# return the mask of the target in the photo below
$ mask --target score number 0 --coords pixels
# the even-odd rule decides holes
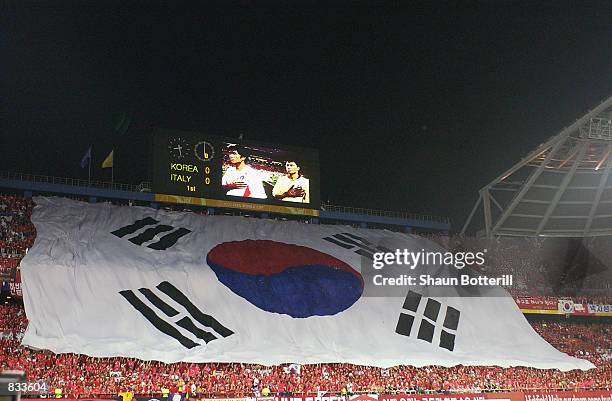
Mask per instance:
[[[210,177],[207,175],[210,174],[210,167],[208,166],[207,165],[204,169],[205,174],[207,174],[204,179],[204,183],[207,185],[211,184],[210,183]]]
[[[211,160],[214,156],[214,148],[211,143],[204,141],[200,141],[195,145],[194,149],[194,153],[197,158],[202,161],[207,162]],[[210,174],[210,167],[206,166],[204,169],[205,174],[204,181],[205,185],[210,185],[211,180],[208,174]]]

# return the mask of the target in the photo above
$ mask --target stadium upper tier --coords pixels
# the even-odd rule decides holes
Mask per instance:
[[[484,234],[489,237],[497,235],[579,237],[612,235],[612,177],[610,173],[612,166],[612,96],[561,132],[541,145],[512,167],[500,175],[480,190],[479,198],[463,229],[467,230],[479,205],[483,205]]]

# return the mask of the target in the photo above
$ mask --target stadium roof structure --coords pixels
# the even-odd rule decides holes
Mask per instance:
[[[583,237],[612,235],[612,128],[612,96],[571,125],[539,146],[516,164],[479,190],[479,196],[461,232],[466,231],[474,219],[477,210],[482,206],[485,229],[479,232],[487,237],[504,236]]]

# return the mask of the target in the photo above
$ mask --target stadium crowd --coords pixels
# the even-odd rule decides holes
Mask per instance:
[[[472,267],[480,272],[495,277],[508,274],[513,276],[513,285],[507,288],[514,297],[530,296],[545,299],[569,297],[576,303],[588,303],[609,304],[612,299],[612,268],[607,267],[607,261],[612,259],[612,240],[608,237],[602,237],[585,239],[500,237],[493,239],[488,239],[475,237],[451,236],[444,234],[426,234],[425,237],[447,249],[457,251],[486,252],[485,264]]]
[[[532,322],[531,325],[544,339],[556,348],[570,355],[589,360],[597,366],[612,362],[612,326],[609,324],[604,324],[592,323],[587,325],[570,322]]]
[[[27,198],[11,195],[0,195],[0,256],[14,256],[23,255],[26,249],[32,246],[35,238],[35,228],[30,219],[32,210],[34,205],[32,200]]]
[[[3,280],[10,280],[14,278],[15,269],[16,269],[20,262],[21,258],[15,256],[11,257],[4,257],[0,256],[0,278]]]
[[[20,341],[27,326],[27,320],[22,306],[17,304],[0,306],[0,330],[2,350],[0,357],[0,369],[24,369],[30,382],[43,381],[52,389],[61,389],[63,395],[109,395],[124,391],[147,395],[160,394],[165,387],[172,392],[181,392],[182,387],[201,396],[251,396],[267,389],[273,394],[305,393],[312,394],[322,390],[332,393],[352,392],[356,393],[369,392],[471,392],[534,389],[569,389],[582,388],[595,389],[612,387],[612,329],[607,324],[557,323],[533,323],[534,328],[551,344],[564,352],[592,361],[598,368],[591,370],[566,372],[519,367],[510,368],[459,366],[449,368],[437,366],[420,367],[402,366],[385,369],[344,364],[296,365],[284,365],[269,367],[247,364],[185,363],[167,364],[130,358],[96,358],[72,354],[54,354],[22,347]]]
[[[541,322],[531,323],[537,332],[551,344],[566,353],[593,361],[597,369],[566,372],[519,367],[512,368],[457,366],[449,368],[437,366],[420,367],[402,366],[385,369],[344,364],[260,366],[247,364],[185,363],[167,364],[130,358],[96,358],[72,354],[55,354],[23,347],[19,344],[28,325],[23,305],[15,303],[0,306],[0,369],[19,369],[25,371],[29,382],[41,381],[48,385],[52,394],[58,388],[63,396],[94,395],[114,395],[124,391],[145,395],[159,395],[166,391],[197,393],[199,397],[223,396],[245,396],[273,394],[313,394],[320,390],[332,393],[462,392],[535,389],[569,389],[580,388],[595,389],[612,387],[612,328],[609,324],[566,322],[561,323]],[[0,266],[14,267],[34,241],[35,229],[30,220],[33,204],[31,200],[14,196],[0,196]],[[587,298],[576,298],[576,302],[595,300],[599,303],[611,304],[611,297],[594,295]],[[491,263],[499,263],[503,270],[511,262],[500,256],[495,256]],[[534,266],[526,261],[519,270],[529,273]],[[499,245],[513,247],[510,252],[494,252],[495,255],[510,254],[518,249],[513,245]],[[514,262],[522,258],[513,256]]]

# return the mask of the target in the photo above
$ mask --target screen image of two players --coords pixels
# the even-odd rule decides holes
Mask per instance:
[[[223,143],[222,177],[222,190],[225,195],[246,198],[278,200],[280,201],[305,204],[310,203],[310,181],[301,160],[294,154],[276,149],[262,147],[246,146],[234,143]]]

